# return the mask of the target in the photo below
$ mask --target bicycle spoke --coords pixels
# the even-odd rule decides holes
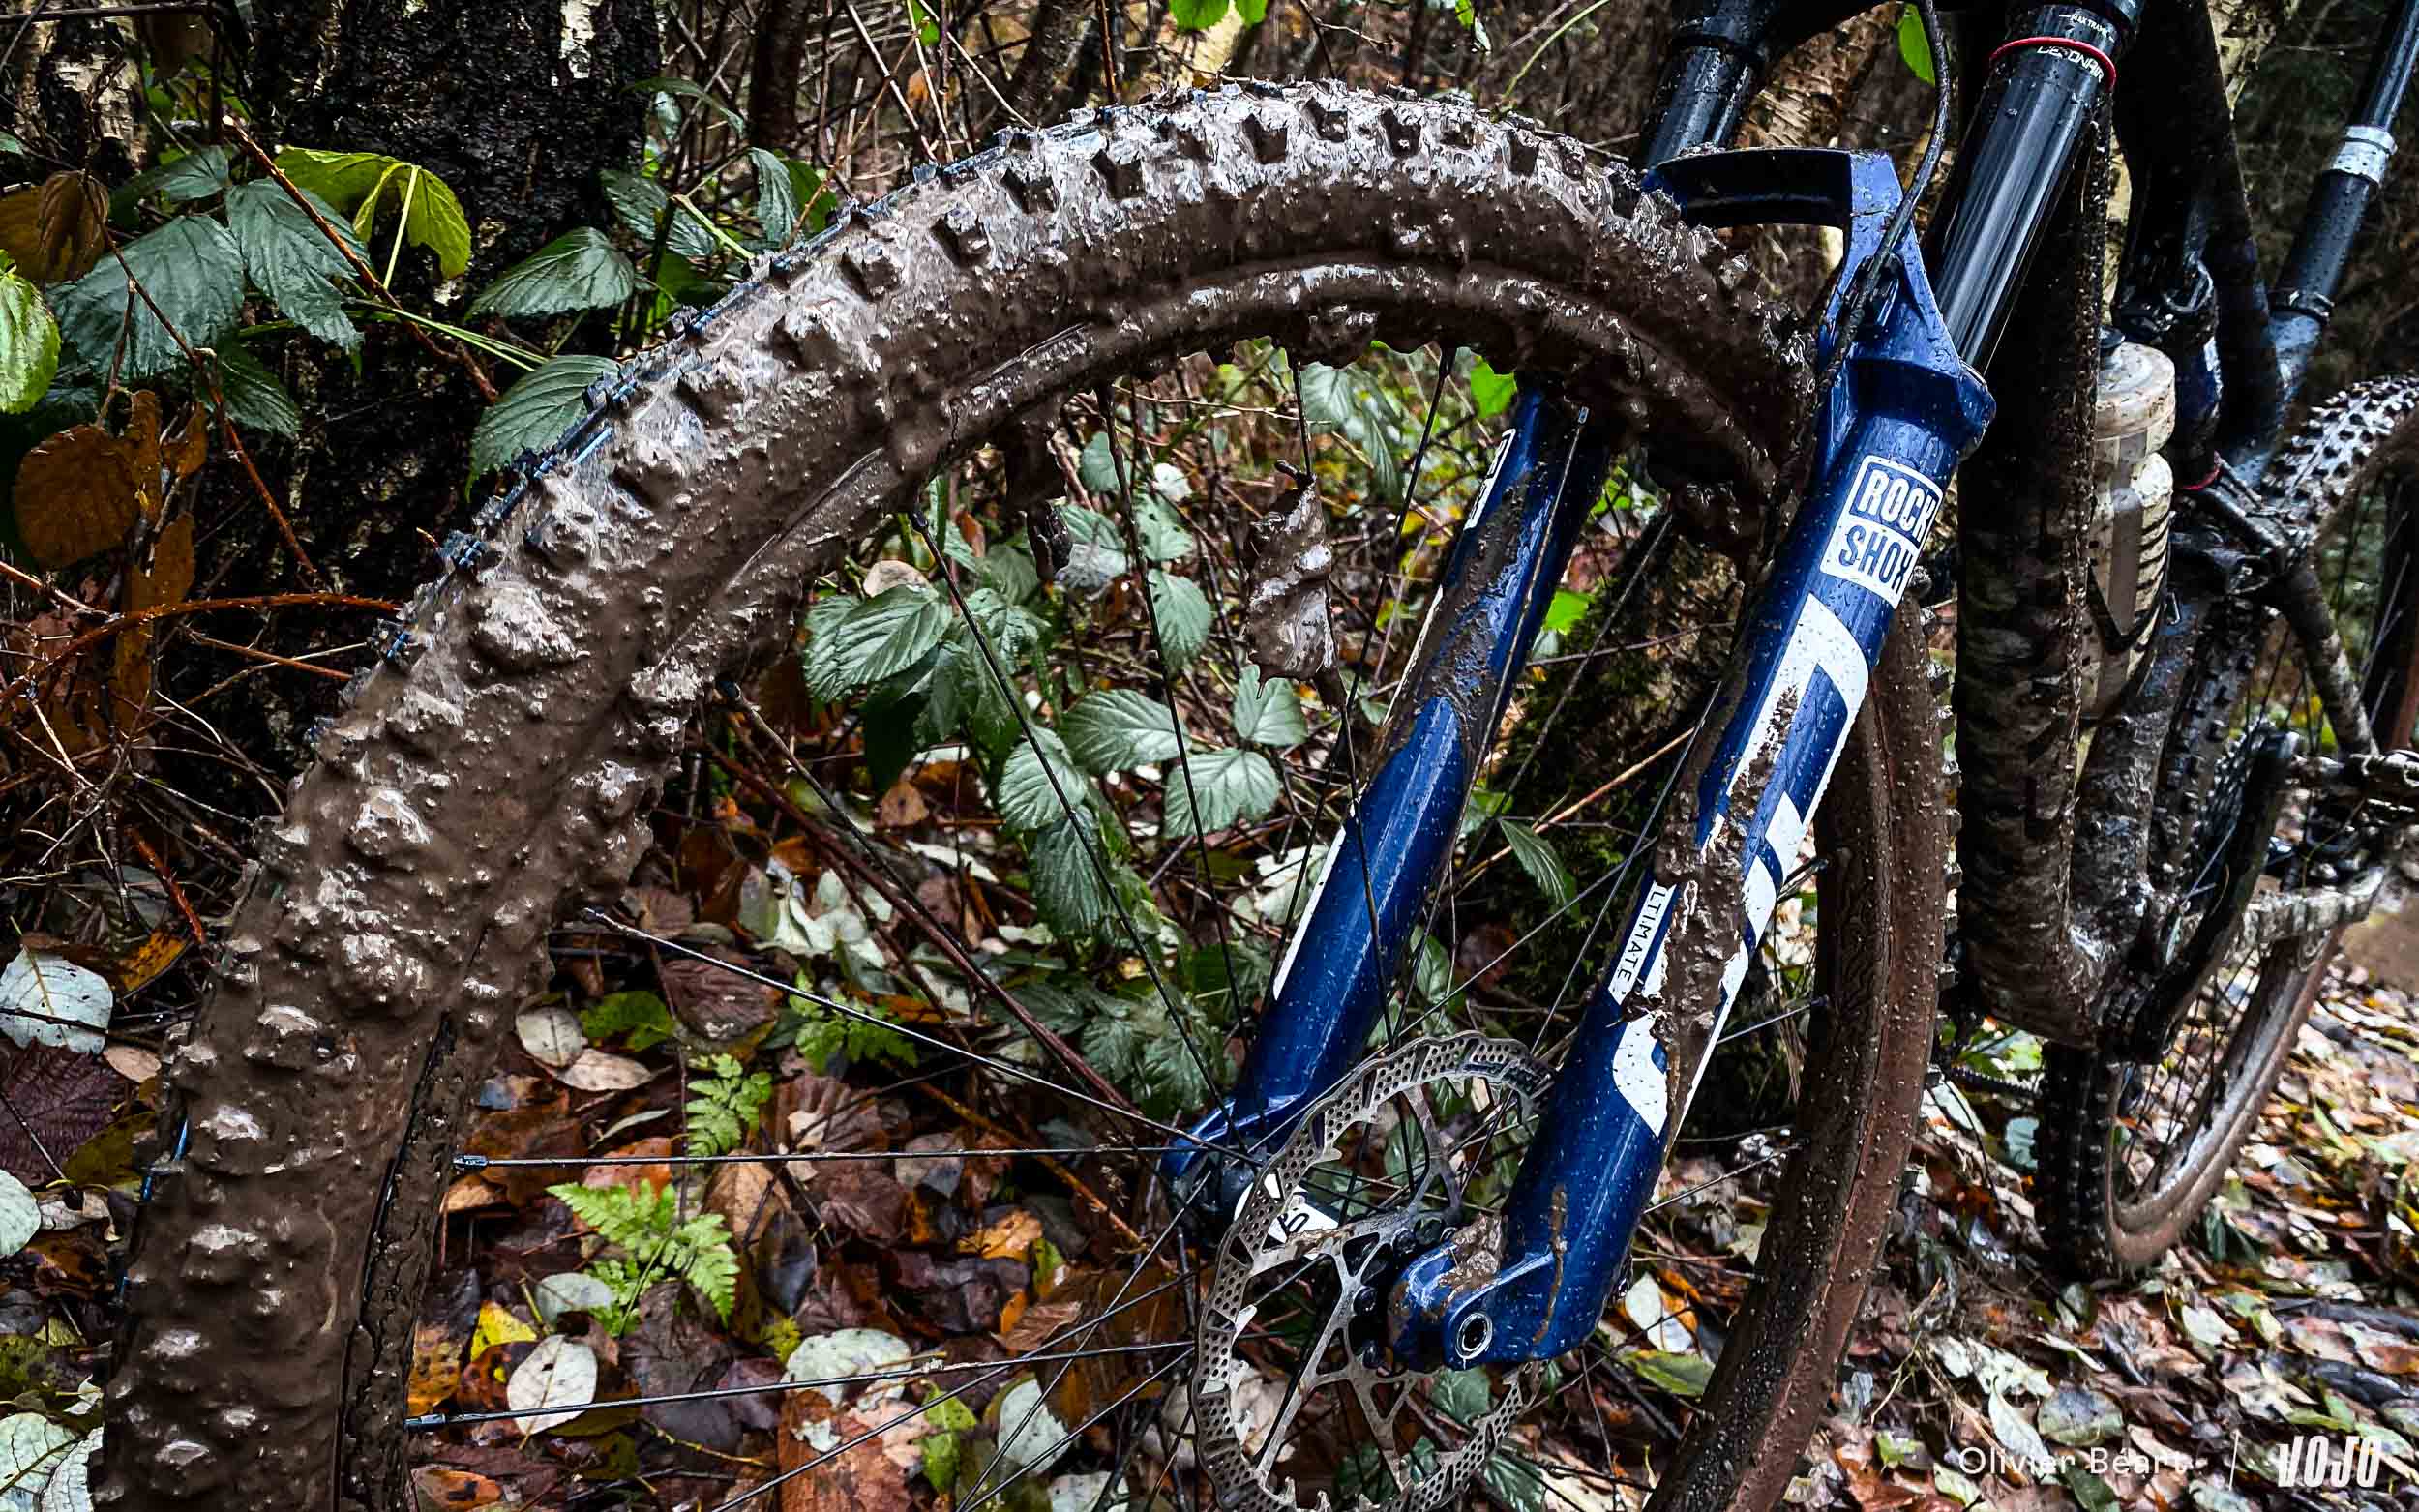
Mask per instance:
[[[1049,1089],[1057,1094],[1195,1145],[1223,1153],[1236,1153],[1227,1146],[1203,1139],[1184,1129],[1060,1084],[1043,1075],[880,1016],[792,983],[786,984],[752,969],[625,924],[597,908],[588,908],[582,915],[614,934],[648,941],[654,948],[705,964],[727,974],[806,1000],[822,1009],[956,1055],[1014,1080]]]

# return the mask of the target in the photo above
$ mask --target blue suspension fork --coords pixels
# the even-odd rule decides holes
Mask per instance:
[[[1448,1245],[1417,1258],[1406,1272],[1393,1320],[1396,1350],[1414,1359],[1455,1365],[1551,1358],[1584,1342],[1600,1317],[1675,1131],[1744,978],[1847,735],[1954,467],[1979,438],[1993,409],[1986,389],[1955,348],[1913,249],[1884,275],[1873,309],[1821,414],[1812,486],[1794,518],[1745,636],[1716,743],[1693,790],[1693,845],[1671,875],[1649,876],[1636,901],[1612,968],[1588,1004],[1506,1207],[1500,1260],[1492,1277],[1475,1283]],[[1847,233],[1838,291],[1874,256],[1900,190],[1886,156],[1786,149],[1683,158],[1653,175],[1704,224],[1813,221]],[[1683,1085],[1666,1048],[1678,1036],[1696,1048]]]
[[[1194,1131],[1206,1141],[1266,1156],[1279,1144],[1305,1105],[1340,1081],[1359,1059],[1396,981],[1406,946],[1420,934],[1422,906],[1451,849],[1465,803],[1521,665],[1609,469],[1612,448],[1581,414],[1533,389],[1524,395],[1478,500],[1457,535],[1406,683],[1376,753],[1360,759],[1374,767],[1357,806],[1328,852],[1302,922],[1271,988],[1271,1001],[1233,1096]],[[1170,1184],[1221,1214],[1233,1211],[1250,1173],[1238,1162],[1211,1162],[1188,1148],[1164,1161]],[[1215,1196],[1195,1191],[1212,1171],[1220,1180]]]
[[[1680,1014],[1713,1015],[1704,1044],[1716,1039],[1857,709],[1951,471],[1979,436],[1991,409],[1986,391],[1950,343],[1919,259],[1910,257],[1883,281],[1874,311],[1820,417],[1814,488],[1798,511],[1747,636],[1739,692],[1696,789],[1693,877],[1650,883],[1638,900],[1613,971],[1592,996],[1507,1207],[1500,1262],[1491,1279],[1475,1283],[1448,1245],[1414,1259],[1392,1322],[1396,1352],[1424,1364],[1549,1358],[1577,1345],[1596,1325],[1691,1087],[1671,1087],[1664,1038]],[[1362,797],[1332,847],[1234,1095],[1195,1130],[1205,1141],[1265,1155],[1361,1056],[1443,864],[1508,691],[1610,463],[1611,441],[1550,398],[1532,392],[1456,546],[1404,700]],[[1886,156],[1784,149],[1690,157],[1658,169],[1657,181],[1704,223],[1828,222],[1848,233],[1839,290],[1872,255],[1900,191]],[[1218,1213],[1231,1212],[1250,1178],[1247,1167],[1195,1147],[1166,1157],[1170,1184]],[[1683,956],[1720,963],[1719,974],[1686,967],[1671,981],[1666,963]]]

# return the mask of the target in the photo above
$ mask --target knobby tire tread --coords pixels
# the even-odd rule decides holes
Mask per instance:
[[[2228,1134],[2208,1143],[2200,1160],[2174,1179],[2183,1196],[2149,1229],[2130,1230],[2120,1219],[2114,1186],[2115,1136],[2127,1061],[2117,1052],[2064,1046],[2048,1048],[2040,1098],[2039,1212],[2049,1253],[2074,1274],[2092,1279],[2127,1277],[2149,1268],[2183,1235],[2221,1182],[2284,1069],[2298,1023],[2308,1015],[2335,945],[2330,937],[2307,972],[2294,975],[2242,1019],[2236,1034],[2259,1033],[2276,1013],[2291,1016],[2252,1094],[2238,1099]],[[2308,533],[2314,542],[2336,512],[2357,496],[2388,460],[2419,444],[2419,377],[2394,376],[2352,385],[2314,409],[2278,451],[2254,514],[2276,529]],[[2255,669],[2256,649],[2241,617],[2218,613],[2197,648],[2161,773],[2152,819],[2160,844],[2173,853],[2217,774],[2231,734],[2230,722]]]

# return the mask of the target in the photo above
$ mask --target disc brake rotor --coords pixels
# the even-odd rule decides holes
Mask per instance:
[[[1404,1436],[1438,1423],[1434,1408],[1411,1408],[1424,1377],[1391,1355],[1385,1344],[1391,1280],[1412,1257],[1450,1236],[1471,1251],[1492,1251],[1494,1220],[1477,1212],[1464,1155],[1475,1144],[1480,1155],[1523,1122],[1552,1073],[1516,1043],[1474,1034],[1422,1041],[1368,1060],[1305,1113],[1280,1152],[1260,1169],[1219,1245],[1208,1302],[1200,1317],[1190,1392],[1200,1460],[1223,1512],[1326,1512],[1332,1504],[1326,1489],[1305,1502],[1297,1488],[1290,1429],[1353,1409],[1365,1432],[1347,1507],[1423,1512],[1458,1504],[1510,1429],[1538,1396],[1543,1366],[1532,1363],[1508,1373],[1483,1410],[1451,1411],[1467,1437],[1448,1449],[1424,1437],[1407,1448]],[[1351,1174],[1340,1192],[1333,1178],[1349,1148],[1366,1153],[1356,1130],[1381,1138],[1391,1180],[1378,1180],[1374,1197]],[[1254,1333],[1252,1324],[1279,1295],[1310,1297],[1305,1319]],[[1451,1087],[1448,1117],[1477,1122],[1478,1133],[1448,1144],[1435,1111],[1439,1082]],[[1277,1389],[1257,1362],[1269,1342],[1294,1353],[1291,1379]]]

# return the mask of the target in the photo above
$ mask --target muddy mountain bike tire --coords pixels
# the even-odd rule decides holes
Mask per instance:
[[[2334,954],[2340,927],[2255,948],[2233,945],[2202,982],[2157,1060],[2140,1061],[2121,1051],[2053,1047],[2045,1060],[2040,1165],[2044,1226],[2053,1252],[2082,1275],[2116,1277],[2143,1271],[2187,1236],[2223,1182],[2280,1078]],[[2279,451],[2257,516],[2272,528],[2308,534],[2380,750],[2409,745],[2419,669],[2419,523],[2410,479],[2419,469],[2419,379],[2390,378],[2358,384],[2318,406]],[[2246,603],[2222,608],[2195,650],[2162,767],[2154,818],[2154,861],[2195,872],[2212,867],[2233,822],[2252,729],[2297,731],[2311,754],[2328,749],[2331,731],[2312,691],[2299,643],[2272,611]],[[2399,827],[2307,807],[2284,816],[2268,870],[2284,885],[2315,887],[2356,871],[2399,840]],[[2141,991],[2128,978],[2115,992]]]
[[[447,550],[449,569],[390,630],[262,848],[259,878],[233,919],[215,993],[168,1069],[177,1146],[157,1168],[132,1253],[98,1503],[408,1506],[403,1395],[436,1209],[475,1089],[546,967],[546,933],[569,905],[613,893],[650,845],[647,818],[692,713],[716,683],[789,648],[809,581],[888,522],[923,478],[1038,405],[1185,353],[1268,335],[1310,360],[1435,341],[1473,347],[1622,416],[1636,440],[1752,502],[1777,494],[1810,390],[1803,341],[1746,291],[1745,264],[1577,144],[1450,103],[1380,98],[1319,85],[1230,87],[1084,115],[937,171],[766,264],[726,300],[590,391],[591,412]],[[1811,971],[1828,985],[1795,1180],[1762,1248],[1776,1284],[1756,1290],[1655,1506],[1766,1506],[1782,1489],[1824,1401],[1896,1185],[1928,1047],[1940,899],[1909,878],[1939,877],[1938,739],[1916,636],[1895,640],[1825,812],[1824,929]]]

